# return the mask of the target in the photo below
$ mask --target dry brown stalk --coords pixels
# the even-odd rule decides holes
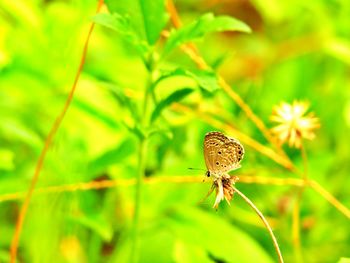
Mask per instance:
[[[33,193],[41,171],[46,155],[56,133],[70,105],[73,98],[80,75],[85,61],[89,40],[92,33],[94,27],[94,23],[92,23],[89,30],[83,49],[81,61],[71,89],[64,106],[62,110],[59,114],[46,139],[44,147],[41,152],[36,166],[35,171],[33,176],[25,198],[20,210],[18,218],[16,223],[15,232],[11,243],[10,252],[10,263],[16,263],[17,251],[20,237],[24,222],[31,199]],[[103,0],[99,0],[96,13],[100,10],[104,2]]]
[[[272,229],[262,213],[260,211],[254,204],[252,201],[236,188],[234,187],[232,187],[237,194],[241,196],[248,205],[252,207],[252,208],[262,220],[269,233],[273,242],[276,252],[278,256],[278,261],[281,263],[283,263],[284,262],[279,246],[276,238],[273,233]]]
[[[82,183],[76,183],[65,185],[51,186],[34,189],[34,195],[56,193],[82,191],[93,190],[117,187],[130,186],[134,185],[136,181],[135,179],[119,179],[117,180],[110,180],[94,181]],[[284,186],[288,185],[291,186],[300,187],[304,185],[304,181],[302,179],[294,178],[281,178],[267,177],[247,175],[240,175],[239,183],[254,184],[271,185]],[[167,176],[144,178],[144,184],[172,183],[203,183],[203,178],[199,176],[182,176]],[[0,195],[0,203],[13,200],[23,199],[25,196],[25,192],[17,192],[15,193]]]
[[[339,201],[330,193],[326,190],[317,182],[313,180],[309,180],[311,181],[308,181],[308,185],[317,192],[323,197],[331,204],[349,219],[350,219],[350,209],[345,206]]]

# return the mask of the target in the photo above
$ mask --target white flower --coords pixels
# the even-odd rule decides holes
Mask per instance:
[[[309,105],[307,102],[294,101],[293,104],[290,104],[283,102],[279,105],[274,107],[270,120],[279,124],[271,129],[272,133],[276,136],[280,143],[288,142],[290,147],[301,148],[303,138],[311,140],[315,138],[314,130],[320,127],[319,119],[315,117],[314,113],[304,114],[308,111]]]

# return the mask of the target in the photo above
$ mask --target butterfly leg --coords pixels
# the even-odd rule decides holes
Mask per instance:
[[[215,202],[213,206],[213,208],[217,209],[219,204],[224,198],[224,191],[222,182],[221,178],[219,178],[214,182],[218,185],[216,185],[217,188],[216,189],[217,195],[216,193],[216,198]]]
[[[215,188],[214,184],[212,184],[212,185],[205,197],[201,199],[198,203],[199,204],[203,203],[211,194],[214,190]]]

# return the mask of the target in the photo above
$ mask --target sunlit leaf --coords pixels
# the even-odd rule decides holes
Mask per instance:
[[[128,18],[132,27],[136,30],[143,40],[147,41],[150,45],[154,45],[159,38],[160,34],[167,22],[168,16],[165,10],[165,1],[161,0],[146,0],[138,1],[120,0],[116,1],[112,0],[107,0],[106,3],[109,9],[112,13],[116,12],[123,16]]]
[[[176,69],[176,70],[165,73],[158,81],[160,81],[167,78],[177,76],[183,76],[192,78],[198,85],[200,87],[204,89],[209,92],[212,92],[216,90],[220,89],[220,87],[218,83],[217,77],[215,73],[211,71],[199,70],[189,70],[181,68]]]
[[[247,33],[251,32],[250,28],[243,22],[232,17],[226,16],[221,16],[215,17],[212,13],[208,13],[203,15],[199,18],[193,22],[189,24],[184,26],[179,29],[172,32],[167,41],[164,48],[164,55],[170,52],[171,50],[180,45],[194,40],[203,37],[205,34],[213,32],[232,31],[246,32]]]
[[[168,20],[168,16],[165,9],[165,0],[141,0],[143,1],[138,1],[141,7],[144,23],[147,39],[149,44],[153,45],[159,38],[161,32],[164,28]]]
[[[161,113],[163,109],[164,109],[173,103],[181,100],[185,97],[191,93],[192,93],[193,89],[189,88],[185,88],[177,90],[171,94],[166,98],[160,102],[159,103],[156,107],[151,116],[151,122],[153,122]]]
[[[350,41],[346,39],[347,40],[341,39],[333,39],[333,38],[325,42],[325,51],[336,58],[342,61],[348,65],[350,64]]]
[[[104,153],[92,161],[90,162],[88,171],[89,173],[94,175],[100,173],[104,171],[111,165],[117,164],[121,162],[121,161],[129,156],[135,149],[135,145],[133,141],[131,140],[125,140],[119,145],[115,148],[113,148]]]
[[[207,252],[200,247],[194,244],[186,242],[182,240],[177,240],[175,244],[174,251],[174,258],[175,262],[180,263],[190,263],[194,262],[211,263],[213,262],[208,256]]]
[[[10,257],[8,251],[5,249],[1,249],[0,252],[0,262],[8,262],[10,261]]]
[[[8,119],[4,117],[3,118],[1,123],[0,121],[0,134],[4,134],[6,138],[10,136],[12,140],[15,139],[23,142],[34,148],[41,147],[42,145],[42,140],[36,132],[32,130],[27,127],[21,122],[17,120],[13,119]]]
[[[86,227],[91,229],[100,236],[103,240],[108,242],[111,241],[113,234],[113,230],[111,224],[102,217],[102,215],[98,214],[89,214],[91,215],[78,216],[72,217],[72,220]]]
[[[92,116],[96,118],[99,121],[107,125],[107,126],[115,129],[119,127],[120,126],[118,122],[110,116],[105,113],[102,112],[94,107],[88,103],[78,98],[76,98],[73,103],[75,104],[73,105],[80,109]]]
[[[93,17],[93,21],[98,24],[102,25],[106,27],[114,30],[120,34],[123,38],[131,44],[142,54],[146,53],[147,52],[149,48],[146,42],[140,38],[140,37],[130,24],[130,20],[129,22],[127,18],[116,13],[112,14],[100,13],[102,14],[98,14]]]
[[[136,105],[132,98],[126,95],[124,90],[120,87],[116,85],[110,84],[108,84],[103,87],[105,87],[109,90],[120,104],[122,106],[128,109],[133,118],[136,122],[139,122],[140,120],[140,116]]]
[[[14,154],[11,150],[5,149],[1,149],[0,147],[0,170],[13,170],[14,168]]]
[[[251,237],[239,229],[229,223],[218,216],[192,208],[186,209],[182,206],[181,210],[175,212],[170,216],[169,226],[177,236],[185,241],[202,248],[215,258],[228,262],[255,262],[258,258],[260,262],[273,262],[273,261],[265,250]]]
[[[341,259],[337,262],[340,263],[350,263],[350,258],[347,258],[344,257],[340,258]]]

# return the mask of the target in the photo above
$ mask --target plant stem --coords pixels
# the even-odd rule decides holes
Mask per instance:
[[[319,183],[313,180],[309,180],[311,181],[308,181],[310,187],[313,189],[317,192],[331,204],[342,213],[349,219],[350,219],[350,209],[348,208],[344,205],[338,200],[329,192],[322,187]]]
[[[305,185],[304,187],[303,185],[298,191],[297,199],[295,201],[294,208],[293,206],[292,223],[292,239],[294,250],[295,257],[295,261],[299,263],[303,262],[302,255],[301,245],[300,232],[300,204],[304,190]]]
[[[147,143],[146,139],[142,138],[140,141],[139,147],[138,160],[138,172],[136,180],[135,191],[135,204],[133,221],[132,230],[132,239],[131,254],[131,258],[130,262],[137,262],[138,248],[139,221],[140,215],[141,201],[141,197],[143,180],[145,169],[145,160],[147,147]]]
[[[11,243],[10,250],[10,262],[15,263],[17,258],[17,252],[20,240],[22,230],[33,193],[40,176],[45,159],[50,146],[64,118],[67,111],[70,106],[74,96],[78,81],[80,77],[84,65],[90,39],[92,33],[94,28],[95,23],[92,22],[89,29],[84,45],[80,62],[77,72],[75,76],[73,84],[68,95],[65,103],[61,111],[57,117],[46,138],[44,146],[37,161],[35,170],[23,203],[20,210],[16,223],[15,230]],[[97,6],[96,15],[100,10],[104,4],[104,0],[99,0]]]
[[[88,191],[94,189],[101,189],[112,188],[117,186],[122,187],[132,186],[136,185],[136,178],[123,179],[112,180],[108,179],[99,181],[93,180],[93,181],[61,185],[45,186],[36,188],[33,193],[35,195],[43,195],[53,193],[73,192],[80,191]],[[302,187],[304,183],[303,179],[293,178],[279,178],[245,175],[240,175],[240,183],[285,186],[287,185],[297,187]],[[145,178],[143,182],[150,185],[154,184],[169,183],[167,184],[178,183],[197,183],[202,182],[202,178],[195,176],[187,176],[183,175],[177,176],[169,176],[165,175],[160,177],[153,177]],[[0,203],[15,200],[20,200],[24,198],[26,192],[14,192],[0,195]]]
[[[292,238],[294,250],[295,258],[296,262],[300,263],[303,262],[301,241],[300,232],[300,203],[301,203],[306,184],[307,184],[308,180],[308,160],[306,151],[303,142],[301,145],[301,154],[303,162],[303,171],[302,176],[304,181],[304,185],[298,190],[298,192],[293,209],[292,222]]]
[[[305,181],[308,180],[308,160],[306,151],[303,142],[301,145],[301,153],[303,161],[303,178]]]
[[[268,231],[271,237],[276,251],[278,255],[278,259],[280,263],[282,263],[284,262],[276,237],[275,237],[271,228],[269,224],[262,213],[260,211],[253,203],[252,201],[236,188],[233,185],[232,187],[236,193],[241,196],[247,204],[253,208],[253,209],[258,215],[262,220]]]
[[[143,134],[140,138],[139,146],[138,159],[138,171],[136,179],[135,192],[135,204],[133,220],[132,229],[132,239],[130,261],[132,263],[138,262],[138,256],[139,244],[138,239],[141,204],[142,186],[144,178],[146,162],[147,144],[147,134]],[[142,108],[141,121],[141,132],[144,132],[147,128],[149,124],[148,111],[148,105],[149,97],[153,85],[154,63],[153,58],[153,54],[150,54],[147,62],[146,60],[145,65],[148,71],[148,77],[144,92],[144,96]]]

